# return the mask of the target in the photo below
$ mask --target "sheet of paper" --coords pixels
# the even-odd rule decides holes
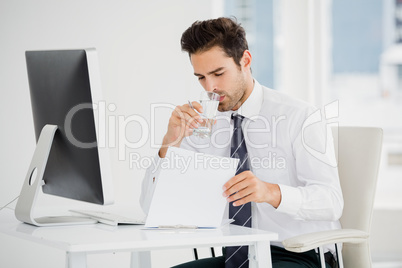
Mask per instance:
[[[165,226],[180,227],[215,228],[221,226],[224,210],[227,203],[226,199],[222,195],[223,192],[222,187],[227,181],[235,175],[236,170],[239,160],[231,158],[214,156],[186,150],[174,147],[170,147],[164,160],[161,164],[161,170],[157,183],[146,222],[145,227],[156,227]]]

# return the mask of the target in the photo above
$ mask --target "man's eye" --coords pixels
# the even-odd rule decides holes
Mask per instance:
[[[219,76],[223,75],[223,73],[216,73],[215,76]]]
[[[205,78],[201,76],[197,78],[199,79],[197,80],[201,80]]]

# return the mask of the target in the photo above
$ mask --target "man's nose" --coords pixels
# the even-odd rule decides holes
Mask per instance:
[[[214,81],[212,80],[214,79],[211,79],[207,80],[207,81],[205,90],[209,92],[213,92],[216,88],[216,85]]]

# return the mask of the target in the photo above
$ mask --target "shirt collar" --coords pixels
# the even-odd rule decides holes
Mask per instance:
[[[234,112],[254,121],[256,120],[256,116],[260,114],[259,113],[261,109],[263,101],[263,92],[262,87],[258,82],[258,81],[254,79],[254,86],[252,91],[250,95],[238,110]]]

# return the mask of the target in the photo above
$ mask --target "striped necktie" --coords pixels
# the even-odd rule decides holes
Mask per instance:
[[[231,157],[240,159],[236,173],[236,175],[246,170],[250,170],[248,157],[247,150],[243,133],[241,126],[244,117],[240,115],[236,114],[232,114],[232,118],[234,123],[234,127],[233,134],[231,142]],[[241,246],[237,247],[226,247],[226,253],[225,268],[237,268],[241,267],[243,268],[248,267],[248,246]],[[235,207],[231,203],[229,206],[229,218],[234,219],[233,224],[247,227],[251,227],[251,204],[250,202],[241,206]]]

